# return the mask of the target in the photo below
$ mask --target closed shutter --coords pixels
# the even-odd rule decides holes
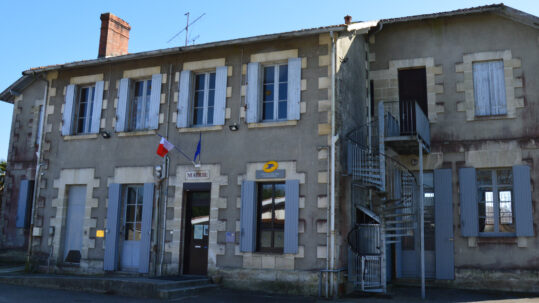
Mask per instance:
[[[435,210],[435,247],[436,279],[454,279],[454,259],[453,224],[453,214],[452,183],[452,173],[451,169],[438,169],[434,171],[434,188]]]
[[[301,58],[290,58],[288,61],[288,101],[287,120],[300,120],[300,110],[301,88]]]
[[[161,94],[162,74],[154,74],[152,76],[151,91],[150,102],[149,117],[148,121],[149,121],[148,129],[158,129]]]
[[[479,62],[477,63],[473,63],[473,72],[474,88],[475,108],[475,112],[476,116],[480,116],[491,115],[490,97],[489,78],[489,67],[488,62]]]
[[[299,210],[299,180],[287,180],[285,184],[285,219],[284,242],[284,253],[291,254],[296,254],[298,251],[298,232]]]
[[[105,247],[104,264],[104,270],[109,271],[113,271],[117,269],[118,261],[118,239],[121,198],[121,185],[116,183],[109,184],[108,204],[107,208],[106,229]]]
[[[459,168],[459,175],[460,217],[461,227],[461,234],[465,237],[474,237],[478,236],[478,212],[477,197],[476,174],[475,168]]]
[[[148,273],[149,269],[150,247],[151,234],[152,224],[152,216],[154,197],[154,183],[145,183],[144,186],[143,202],[142,219],[142,225],[140,245],[140,250],[139,273]]]
[[[260,93],[261,89],[260,68],[260,64],[256,62],[248,63],[247,72],[247,94],[246,103],[247,107],[246,118],[247,123],[255,123],[259,121],[258,112],[259,114]]]
[[[490,83],[489,92],[491,100],[491,115],[503,115],[507,113],[506,101],[505,82],[504,78],[505,78],[503,61],[493,61],[489,62],[489,77]]]
[[[120,80],[118,95],[118,100],[116,116],[116,126],[115,128],[116,132],[122,132],[127,130],[127,114],[130,85],[130,78],[124,78]]]
[[[64,136],[71,135],[72,129],[73,117],[73,113],[75,105],[76,91],[76,85],[71,84],[67,86],[65,98],[65,105],[63,114],[62,135]]]
[[[533,215],[531,194],[530,175],[530,167],[525,165],[513,166],[513,181],[514,203],[514,209],[515,213],[514,217],[516,222],[516,235],[520,237],[530,237],[534,236],[533,223]]]
[[[99,133],[101,119],[102,105],[104,89],[104,81],[98,81],[95,85],[94,98],[92,108],[92,114],[91,127],[90,132],[93,133]]]
[[[253,181],[243,181],[242,185],[241,194],[241,206],[240,223],[241,227],[240,232],[240,252],[254,252],[256,248],[256,213],[257,209],[256,204],[256,183]]]
[[[216,72],[215,95],[214,111],[214,115],[213,124],[216,125],[224,125],[225,121],[226,107],[226,96],[227,84],[228,66],[222,66],[221,67],[217,67]]]
[[[192,77],[192,73],[188,70],[182,71],[180,76],[179,91],[178,109],[177,126],[179,128],[184,128],[189,126],[189,105],[190,93]]]
[[[33,195],[33,189],[34,181],[26,180],[22,180],[20,184],[18,200],[16,222],[16,228],[27,228],[29,221],[29,215],[31,208],[31,203]]]

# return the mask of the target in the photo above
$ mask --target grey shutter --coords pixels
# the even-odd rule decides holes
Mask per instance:
[[[257,210],[256,203],[256,183],[253,181],[243,181],[242,185],[241,200],[241,206],[240,223],[241,227],[240,234],[240,252],[254,252],[256,248],[256,222],[257,218],[256,214]]]
[[[300,110],[301,88],[301,58],[290,58],[288,61],[288,100],[287,107],[288,105],[287,116],[288,120],[300,120]]]
[[[260,70],[260,63],[254,62],[248,64],[247,71],[247,90],[246,103],[247,107],[246,118],[247,123],[255,123],[259,121],[258,114],[259,110],[260,96],[261,87]]]
[[[139,273],[148,273],[149,269],[150,247],[151,234],[152,226],[152,216],[154,197],[154,183],[144,183],[143,205],[142,220],[142,225],[140,245],[140,250]]]
[[[452,173],[451,169],[438,169],[434,171],[434,188],[435,210],[435,247],[436,279],[454,279],[454,253],[453,230],[453,214],[452,183]]]
[[[514,210],[515,214],[514,216],[516,223],[516,235],[520,237],[527,236],[531,237],[534,236],[533,223],[533,216],[531,192],[530,179],[530,167],[525,165],[518,165],[513,167],[513,181],[514,203]]]
[[[102,105],[104,89],[104,81],[98,81],[95,85],[94,98],[92,108],[92,114],[91,127],[90,132],[93,133],[99,133],[101,116],[102,109]]]
[[[182,71],[180,76],[178,108],[177,125],[178,128],[184,128],[189,126],[189,100],[191,87],[192,75],[191,71],[187,70]]]
[[[503,61],[499,60],[500,61],[493,61],[489,62],[489,80],[490,82],[489,93],[491,100],[491,114],[496,115],[502,115],[507,113],[506,100],[505,83],[504,76],[505,78]]]
[[[488,62],[480,62],[476,63],[473,63],[473,75],[474,87],[475,109],[475,115],[480,116],[491,115],[490,95],[489,82],[489,66]]]
[[[459,171],[460,211],[461,233],[463,237],[474,237],[478,236],[478,212],[477,197],[476,174],[475,168],[460,168]]]
[[[29,210],[31,209],[31,205],[34,181],[26,180],[21,180],[19,191],[17,210],[16,223],[16,228],[24,228],[28,227],[29,215]]]
[[[122,132],[126,130],[127,118],[127,112],[129,95],[130,79],[128,78],[122,78],[120,82],[118,93],[118,100],[116,116],[116,126],[115,128],[116,132]]]
[[[62,134],[64,136],[70,135],[72,127],[73,119],[73,113],[75,105],[76,91],[76,85],[71,84],[67,86],[65,98],[65,103],[63,115]]]
[[[116,183],[109,184],[108,202],[106,224],[105,252],[104,259],[104,270],[109,271],[113,271],[117,269],[118,261],[118,237],[120,217],[121,193],[121,185]]]
[[[214,111],[214,115],[213,124],[216,125],[224,125],[225,121],[226,105],[226,94],[227,86],[228,66],[220,66],[222,67],[217,67],[216,72],[215,95]]]
[[[159,114],[160,108],[161,92],[162,74],[152,74],[151,92],[150,101],[149,118],[149,122],[148,129],[158,129],[159,125]]]
[[[284,239],[284,253],[291,254],[296,254],[298,251],[298,231],[299,209],[299,180],[287,180],[285,184],[285,216]]]

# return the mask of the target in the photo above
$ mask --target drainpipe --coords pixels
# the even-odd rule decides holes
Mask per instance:
[[[163,178],[164,184],[163,211],[162,224],[162,231],[161,244],[160,255],[159,274],[162,275],[163,269],[164,256],[166,233],[166,225],[167,209],[168,199],[169,177],[169,166],[170,162],[167,154],[163,160],[164,180]],[[172,72],[172,64],[169,65],[168,82],[167,105],[167,110],[165,132],[165,137],[168,141],[169,135],[170,113],[171,100],[172,79],[173,81]]]
[[[419,198],[420,228],[420,257],[421,291],[421,295],[422,299],[425,299],[425,261],[424,238],[424,199],[423,160],[423,144],[422,140],[418,138],[419,154],[419,170],[420,168],[419,177]]]
[[[338,136],[335,135],[335,88],[336,84],[335,77],[336,68],[335,61],[336,52],[335,37],[333,31],[330,32],[332,47],[332,64],[331,81],[332,85],[331,98],[331,169],[331,185],[330,218],[331,216],[330,235],[331,256],[330,259],[330,270],[335,270],[335,174],[335,158],[336,152],[335,145],[338,140]],[[332,272],[330,277],[331,287],[331,293],[335,296],[335,285],[334,272]]]
[[[34,219],[36,215],[36,201],[39,194],[39,187],[41,176],[41,169],[42,165],[41,161],[42,151],[42,146],[45,138],[44,127],[47,116],[46,112],[47,108],[48,94],[49,81],[42,78],[36,78],[36,75],[34,71],[33,76],[36,80],[43,81],[45,84],[44,96],[43,105],[43,117],[39,126],[41,135],[40,141],[38,145],[37,158],[34,187],[33,192],[32,205],[31,209],[32,213],[30,217],[30,226],[28,240],[27,256],[26,265],[27,269],[30,269],[30,260],[32,253],[32,249],[33,237],[32,237],[34,225]]]

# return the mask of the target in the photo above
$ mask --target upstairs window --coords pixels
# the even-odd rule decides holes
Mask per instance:
[[[99,132],[101,121],[101,116],[104,87],[104,81],[99,81],[89,85],[78,85],[72,84],[68,85],[66,89],[64,110],[62,119],[63,119],[62,127],[61,131],[63,136],[84,134],[95,133]],[[39,119],[43,119],[41,115]]]
[[[130,130],[143,130],[149,128],[150,120],[150,101],[152,85],[152,80],[141,80],[139,81],[134,81],[133,90],[133,96],[131,106]]]
[[[497,61],[475,62],[473,64],[473,77],[475,106],[475,116],[487,116],[506,115],[507,113],[504,71],[504,65],[502,60],[495,60]]]
[[[262,121],[286,120],[287,116],[287,101],[288,79],[288,67],[287,63],[282,65],[264,66],[263,92],[262,105]]]
[[[75,134],[82,134],[90,132],[92,116],[94,102],[93,102],[95,91],[95,86],[88,86],[86,87],[81,87],[79,91],[77,102],[75,120]]]
[[[216,80],[216,72],[207,73],[199,74],[195,75],[195,83],[193,101],[193,113],[192,122],[193,126],[200,126],[213,125],[214,121],[215,92]]]

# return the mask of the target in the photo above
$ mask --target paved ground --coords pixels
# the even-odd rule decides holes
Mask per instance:
[[[515,302],[520,303],[539,302],[539,294],[535,297],[531,296],[497,293],[491,293],[446,289],[427,289],[427,301],[420,300],[418,288],[394,288],[391,296],[355,296],[339,299],[338,302],[374,302],[378,303],[407,302],[479,302],[483,303],[492,302]],[[38,288],[0,284],[0,303],[9,302],[41,302],[45,303],[62,302],[104,303],[111,302],[167,302],[154,299],[147,299],[101,294],[94,294],[79,292]],[[311,297],[283,296],[268,295],[252,292],[239,291],[224,289],[217,289],[201,294],[191,295],[171,300],[169,302],[193,302],[197,303],[216,302],[254,302],[258,303],[275,302],[329,302],[325,300]]]

